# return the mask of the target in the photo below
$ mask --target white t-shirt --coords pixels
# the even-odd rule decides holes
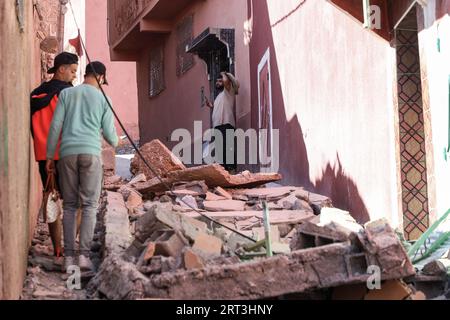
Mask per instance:
[[[213,128],[221,125],[228,124],[232,125],[233,127],[237,126],[235,124],[234,107],[236,94],[232,86],[230,90],[224,89],[217,97],[214,103],[214,106],[212,118],[213,124]]]

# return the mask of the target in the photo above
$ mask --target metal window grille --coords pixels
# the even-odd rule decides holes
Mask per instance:
[[[194,64],[194,59],[193,54],[186,52],[186,47],[190,44],[193,39],[193,14],[185,18],[176,28],[177,36],[177,69],[176,67],[177,76],[180,76],[187,72]]]

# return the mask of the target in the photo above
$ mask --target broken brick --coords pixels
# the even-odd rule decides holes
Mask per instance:
[[[381,289],[376,289],[370,290],[368,294],[365,296],[364,300],[403,300],[410,296],[412,292],[410,288],[400,280],[390,280],[381,284]]]
[[[129,195],[127,199],[126,205],[130,211],[132,211],[143,204],[142,197],[141,195],[136,192],[137,191],[132,190]]]
[[[160,177],[166,177],[169,172],[186,169],[183,163],[159,140],[155,140],[143,145],[140,149],[140,151],[148,163]],[[131,170],[133,174],[144,173],[148,181],[156,176],[145,164],[139,155],[136,155],[131,162]]]
[[[204,268],[205,265],[202,258],[191,249],[187,249],[184,253],[184,260],[185,268],[189,270],[192,269],[199,269]]]
[[[155,245],[155,254],[170,257],[176,257],[180,255],[182,250],[186,246],[186,241],[180,237],[181,236],[173,231],[167,231],[163,236],[156,240]]]
[[[107,147],[102,149],[102,153],[101,154],[102,158],[103,170],[105,174],[105,176],[113,176],[115,175],[116,161],[115,156],[115,152],[114,148],[110,147]]]
[[[199,233],[195,240],[193,247],[194,250],[197,250],[209,256],[220,256],[222,249],[222,245],[223,245],[222,241],[218,238],[207,234],[205,233]]]

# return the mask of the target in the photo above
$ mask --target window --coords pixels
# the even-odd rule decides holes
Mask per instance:
[[[190,15],[183,20],[176,28],[177,40],[177,69],[176,67],[177,76],[180,76],[187,72],[194,64],[194,58],[192,53],[186,53],[186,47],[190,44],[193,39],[193,15]]]
[[[149,76],[149,96],[154,97],[158,95],[165,89],[164,72],[164,51],[163,44],[155,47],[150,51]]]

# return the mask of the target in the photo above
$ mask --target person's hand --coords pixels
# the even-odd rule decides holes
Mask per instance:
[[[47,159],[46,166],[47,175],[48,174],[56,173],[55,172],[55,164],[54,160],[50,159]]]
[[[213,108],[213,106],[211,102],[206,98],[206,104],[209,108]]]

